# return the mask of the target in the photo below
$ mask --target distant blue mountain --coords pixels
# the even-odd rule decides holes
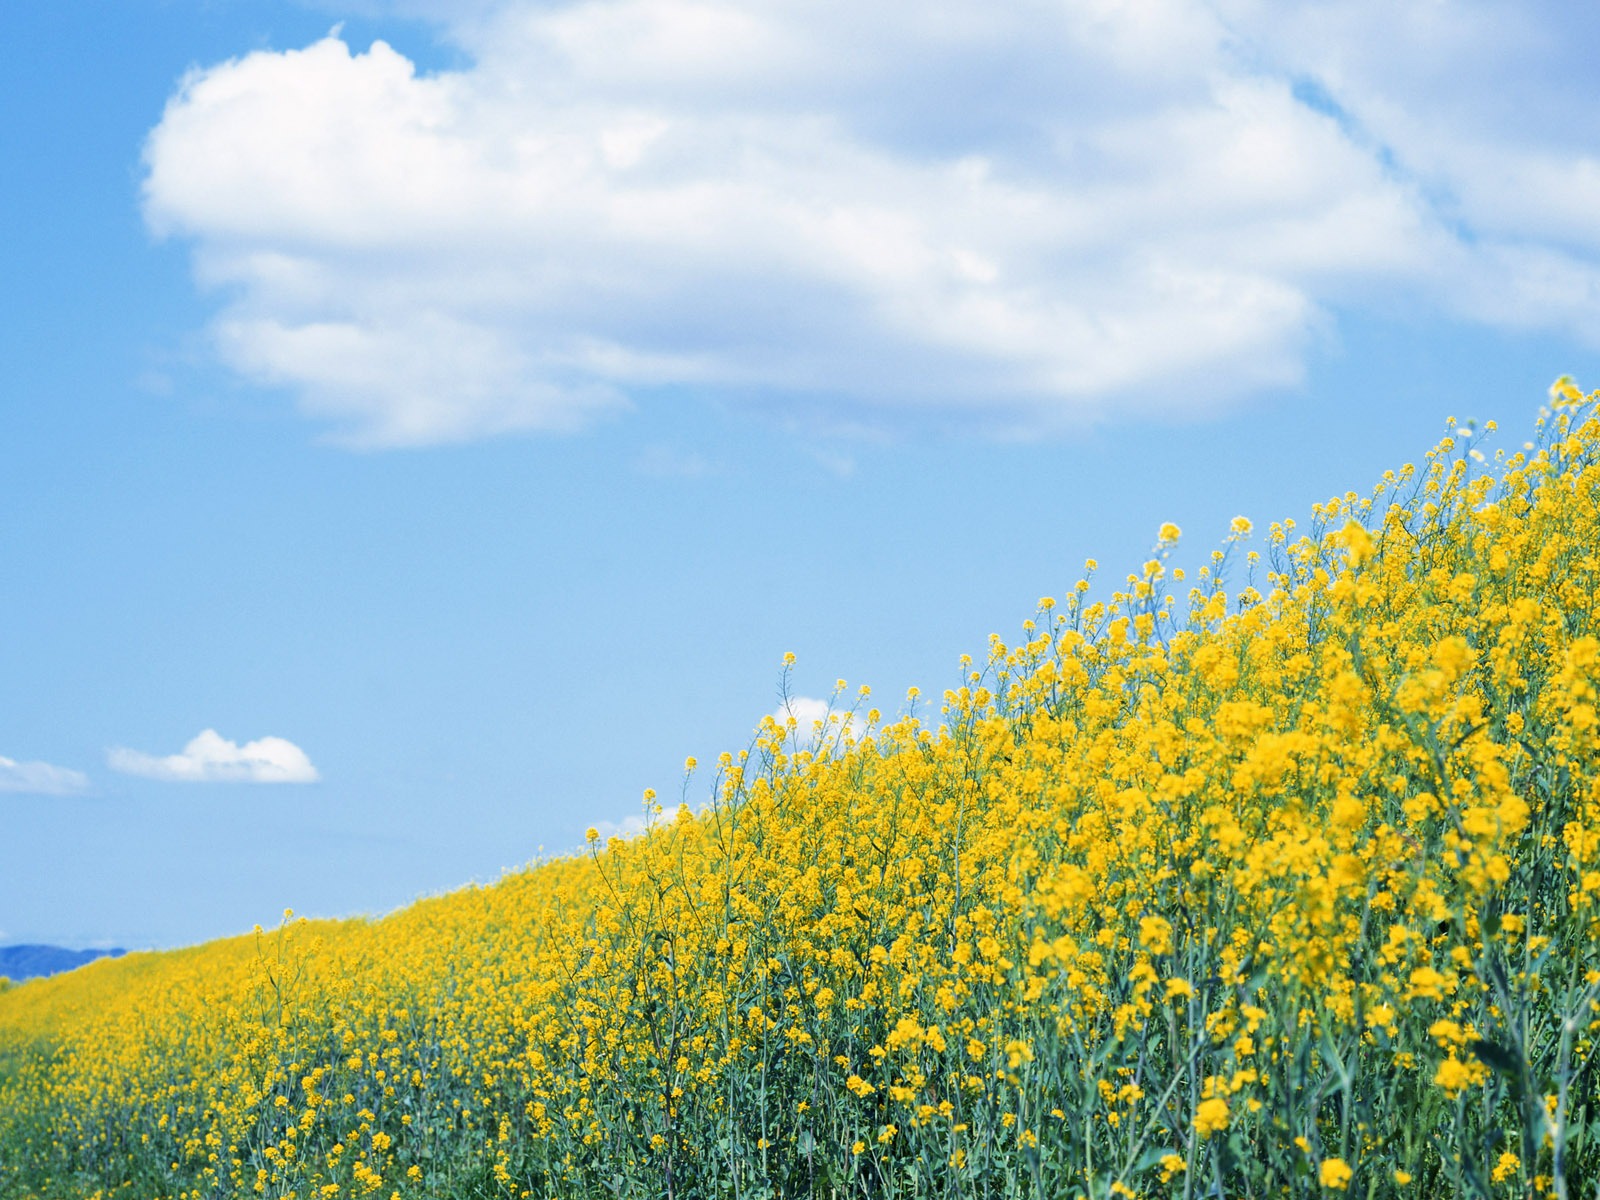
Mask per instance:
[[[76,951],[48,945],[27,944],[0,947],[0,976],[18,982],[26,979],[47,976],[73,969],[101,957],[115,957],[126,953],[121,949]]]

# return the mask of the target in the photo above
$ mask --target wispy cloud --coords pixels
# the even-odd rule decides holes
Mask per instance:
[[[656,444],[645,448],[635,459],[635,469],[644,475],[656,478],[698,479],[715,472],[716,468],[712,462],[700,452],[670,445]]]
[[[0,792],[45,795],[72,795],[88,791],[89,778],[82,772],[40,761],[20,762],[0,755]]]
[[[358,445],[419,444],[577,426],[625,408],[640,388],[686,384],[790,411],[802,404],[836,427],[938,422],[1021,436],[1119,415],[1194,412],[1243,392],[1293,383],[1335,309],[1383,302],[1506,328],[1544,328],[1594,342],[1600,309],[1600,76],[1583,60],[1570,6],[1237,0],[1156,0],[1152,3],[784,0],[510,0],[440,13],[473,65],[427,76],[382,42],[356,53],[335,35],[296,52],[258,52],[190,74],[147,141],[144,209],[153,230],[192,241],[198,279],[227,296],[212,329],[220,355],[245,376],[292,389],[304,410]]]
[[[188,782],[300,783],[315,782],[320,776],[304,751],[288,740],[276,737],[266,737],[240,745],[221,737],[215,730],[206,729],[189,742],[179,754],[159,756],[125,748],[113,748],[107,755],[108,766],[119,772],[156,780]]]

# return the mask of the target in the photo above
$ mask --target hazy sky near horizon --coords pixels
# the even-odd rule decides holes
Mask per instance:
[[[164,947],[246,930],[281,913],[371,914],[577,846],[587,825],[625,829],[646,786],[677,799],[684,757],[739,749],[778,700],[782,654],[796,652],[793,695],[817,700],[842,676],[892,711],[912,684],[936,696],[993,631],[1010,638],[1043,595],[1063,595],[1092,555],[1114,581],[1145,559],[1161,521],[1176,520],[1198,559],[1241,513],[1264,525],[1421,456],[1453,418],[1496,418],[1519,445],[1556,375],[1600,381],[1600,16],[1567,4],[1222,0],[884,0],[455,0],[96,0],[12,7],[0,21],[0,269],[0,941]]]

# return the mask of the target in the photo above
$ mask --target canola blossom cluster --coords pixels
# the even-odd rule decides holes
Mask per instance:
[[[1600,400],[1562,379],[1525,450],[1485,457],[1480,430],[1454,430],[1421,464],[1316,507],[1306,530],[1274,523],[1253,553],[1243,518],[1209,563],[1186,575],[1171,564],[1179,530],[1163,526],[1153,558],[1103,601],[1085,580],[972,663],[934,717],[883,717],[860,695],[852,717],[809,732],[768,719],[746,751],[721,757],[707,805],[660,813],[648,830],[372,921],[303,922],[178,952],[129,955],[0,993],[0,1196],[349,1198],[710,1197],[1589,1197],[1600,1187],[1600,615]]]

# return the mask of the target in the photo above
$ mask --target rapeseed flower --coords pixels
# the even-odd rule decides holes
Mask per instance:
[[[1600,973],[1588,966],[1600,927],[1600,440],[1595,401],[1563,382],[1531,448],[1478,468],[1486,424],[1387,475],[1369,496],[1346,492],[1316,506],[1310,523],[1272,522],[1258,552],[1230,558],[1255,528],[1242,517],[1190,582],[1168,566],[1178,527],[1162,525],[1154,558],[1111,596],[1092,599],[1087,579],[1038,607],[1014,645],[996,636],[931,711],[914,688],[901,715],[840,718],[825,745],[808,744],[768,717],[745,750],[720,755],[708,798],[628,839],[587,832],[583,851],[371,921],[304,922],[172,953],[131,955],[0,992],[0,1191],[116,1197],[603,1196],[616,1194],[1028,1197],[1221,1191],[1228,1195],[1457,1194],[1486,1183],[1588,1195],[1600,1181],[1600,1128],[1585,1091],[1600,1041]],[[1522,1081],[1551,1081],[1542,1105]]]

